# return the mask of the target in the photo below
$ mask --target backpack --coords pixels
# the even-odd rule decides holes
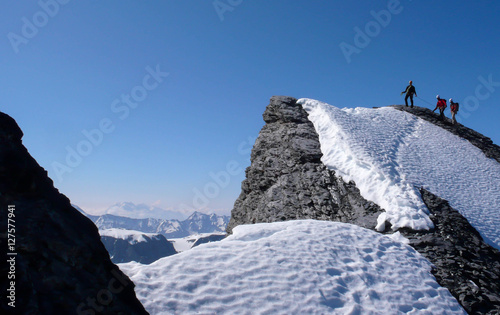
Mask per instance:
[[[450,106],[452,112],[458,112],[459,104],[457,103],[452,103]]]

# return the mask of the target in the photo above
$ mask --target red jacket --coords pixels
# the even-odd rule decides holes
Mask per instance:
[[[444,99],[438,99],[437,106],[438,107],[443,109],[443,110],[447,107],[446,100]]]

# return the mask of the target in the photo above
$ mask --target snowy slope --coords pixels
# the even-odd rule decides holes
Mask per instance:
[[[438,285],[430,271],[430,263],[410,247],[381,234],[349,224],[309,220],[237,226],[234,230],[234,234],[219,242],[201,245],[189,251],[161,259],[150,265],[134,263],[120,264],[120,268],[136,283],[136,294],[151,314],[396,314],[400,312],[411,314],[466,314],[447,289]]]
[[[477,148],[465,140],[428,122],[407,113],[388,108],[372,109],[363,108],[349,109],[340,109],[318,101],[307,99],[298,100],[307,112],[319,135],[324,164],[336,171],[345,180],[354,180],[364,197],[377,203],[386,210],[379,222],[383,223],[385,215],[394,228],[409,227],[416,229],[427,229],[433,226],[428,217],[426,208],[420,199],[418,188],[422,186],[437,195],[449,201],[451,206],[458,210],[481,234],[486,241],[496,248],[500,248],[500,217],[498,213],[500,202],[500,163],[488,158]]]
[[[155,233],[145,233],[140,231],[128,230],[116,228],[110,228],[112,229],[99,230],[99,234],[102,236],[109,236],[118,239],[122,239],[128,241],[131,245],[142,242],[147,242],[145,236],[150,237],[148,238],[157,240],[159,234]]]

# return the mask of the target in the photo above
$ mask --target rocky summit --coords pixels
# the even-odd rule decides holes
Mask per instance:
[[[363,198],[354,182],[346,183],[320,161],[322,156],[318,135],[303,108],[293,97],[275,96],[271,100],[263,116],[266,124],[262,129],[252,151],[251,164],[246,171],[246,178],[242,184],[242,191],[233,208],[228,229],[229,233],[236,225],[291,220],[304,218],[346,222],[374,229],[377,217],[383,210],[378,205]],[[406,228],[399,231],[409,240],[411,246],[429,260],[434,266],[432,271],[440,285],[447,288],[469,314],[500,314],[500,252],[486,243],[479,234],[460,213],[451,207],[447,201],[422,188],[420,191],[422,200],[428,209],[434,228],[427,231],[416,231]],[[486,156],[493,158],[500,162],[500,148],[492,143],[490,139],[462,125],[453,125],[448,121],[439,121],[438,115],[427,109],[415,107],[410,109],[403,106],[392,106],[398,110],[403,110],[435,124],[465,139],[483,151]],[[383,233],[393,233],[388,225]]]
[[[263,115],[266,124],[262,129],[251,152],[251,164],[246,170],[246,178],[242,184],[242,191],[231,212],[231,218],[227,228],[228,233],[234,227],[240,224],[272,222],[299,219],[313,219],[346,222],[369,228],[375,228],[378,214],[382,211],[377,205],[364,199],[360,194],[354,183],[346,183],[320,161],[322,156],[318,136],[313,125],[308,119],[308,115],[295,98],[283,96],[273,96]]]
[[[0,246],[7,255],[2,259],[1,268],[2,314],[148,314],[134,293],[134,284],[111,261],[109,255],[100,240],[97,228],[91,221],[71,206],[69,199],[55,189],[45,170],[31,157],[21,140],[23,133],[13,118],[0,112],[0,224],[5,227],[9,226],[8,233],[4,227],[0,236]]]

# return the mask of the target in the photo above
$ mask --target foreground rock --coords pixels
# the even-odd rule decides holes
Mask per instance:
[[[251,152],[251,166],[246,169],[246,178],[242,184],[242,191],[233,208],[227,230],[230,234],[233,227],[240,224],[261,223],[301,219],[313,219],[346,222],[373,229],[376,225],[377,216],[382,211],[377,205],[364,199],[360,194],[354,183],[346,183],[338,177],[321,162],[322,155],[318,137],[313,125],[308,119],[307,114],[295,98],[280,96],[273,96],[263,115],[266,124],[262,129]]]
[[[8,213],[12,213],[10,223],[16,227],[9,237],[3,228],[0,237],[0,247],[6,252],[8,236],[9,244],[13,244],[11,235],[15,235],[15,244],[7,252],[18,253],[14,257],[15,263],[6,263],[7,259],[2,259],[0,272],[4,278],[1,283],[2,299],[2,314],[10,313],[23,314],[93,314],[98,312],[102,314],[148,314],[135,296],[133,283],[112,263],[106,250],[101,242],[97,229],[93,223],[71,206],[69,200],[55,189],[45,170],[31,157],[21,141],[23,133],[12,118],[0,112],[0,225],[7,228]],[[12,286],[14,280],[15,294],[15,308],[8,305],[5,292]],[[15,279],[6,282],[9,270],[15,270]]]

